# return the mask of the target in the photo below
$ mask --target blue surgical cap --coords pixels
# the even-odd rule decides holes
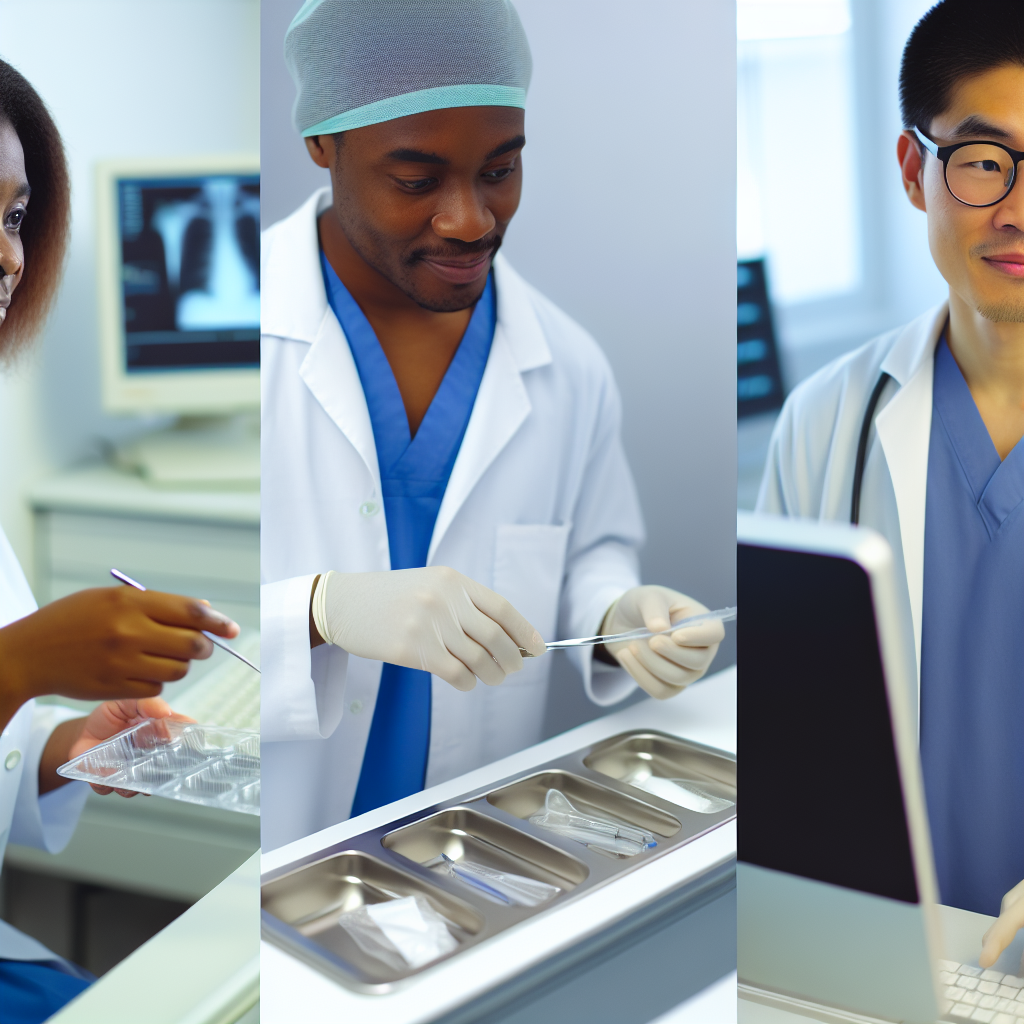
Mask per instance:
[[[303,136],[336,133],[426,111],[464,106],[524,106],[533,64],[525,34],[511,0],[306,0],[285,34],[285,59],[298,90],[293,116],[296,126]]]

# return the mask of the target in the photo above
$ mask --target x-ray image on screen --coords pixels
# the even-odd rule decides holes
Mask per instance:
[[[126,362],[127,371],[239,368],[259,364],[259,178],[255,175],[213,175],[204,177],[118,180],[118,192]]]

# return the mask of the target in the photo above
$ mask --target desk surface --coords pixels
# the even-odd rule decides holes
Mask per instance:
[[[72,470],[34,485],[29,495],[30,503],[35,510],[67,511],[233,524],[258,527],[260,520],[260,495],[258,490],[180,490],[153,487],[141,478],[106,465],[93,465]]]
[[[298,1019],[313,1024],[341,1019],[356,1024],[411,1024],[432,1019],[464,1003],[539,962],[606,928],[609,924],[735,857],[735,823],[731,822],[552,912],[531,918],[419,976],[397,990],[384,995],[365,995],[346,989],[268,942],[262,942],[261,1017],[263,1024],[291,1024]],[[729,669],[697,684],[671,702],[646,701],[591,722],[463,776],[355,818],[263,855],[262,871],[269,872],[363,832],[554,759],[628,729],[654,728],[728,751],[735,752],[735,669]]]
[[[995,919],[952,907],[940,906],[943,958],[977,966],[982,943],[982,937]],[[811,1007],[800,1007],[798,1011],[764,1004],[741,996],[739,1003],[739,1024],[806,1024],[809,1020],[823,1024],[835,1024],[839,1021],[855,1024],[887,1024],[877,1019],[844,1011],[832,1013],[822,1006],[820,1013]],[[1024,954],[1024,930],[1003,953],[993,968],[1004,973],[1023,974],[1022,961]]]

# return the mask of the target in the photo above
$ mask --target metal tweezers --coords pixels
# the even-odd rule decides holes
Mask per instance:
[[[617,634],[562,640],[545,644],[545,653],[555,650],[637,640],[672,633],[680,629],[710,621],[718,621],[725,622],[735,620],[737,616],[737,607],[728,607],[681,619],[667,629],[655,632],[642,628],[627,632]],[[523,657],[535,657],[521,647],[520,652]]]

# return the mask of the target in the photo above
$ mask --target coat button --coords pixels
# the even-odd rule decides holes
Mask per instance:
[[[362,515],[366,517],[371,517],[375,515],[380,511],[380,507],[378,503],[371,501],[369,501],[362,504],[359,510]]]
[[[363,709],[363,702],[359,700],[353,700],[349,706],[350,713],[357,714]]]
[[[7,770],[12,770],[16,768],[20,762],[21,758],[21,753],[17,750],[12,750],[6,757],[4,763]]]

